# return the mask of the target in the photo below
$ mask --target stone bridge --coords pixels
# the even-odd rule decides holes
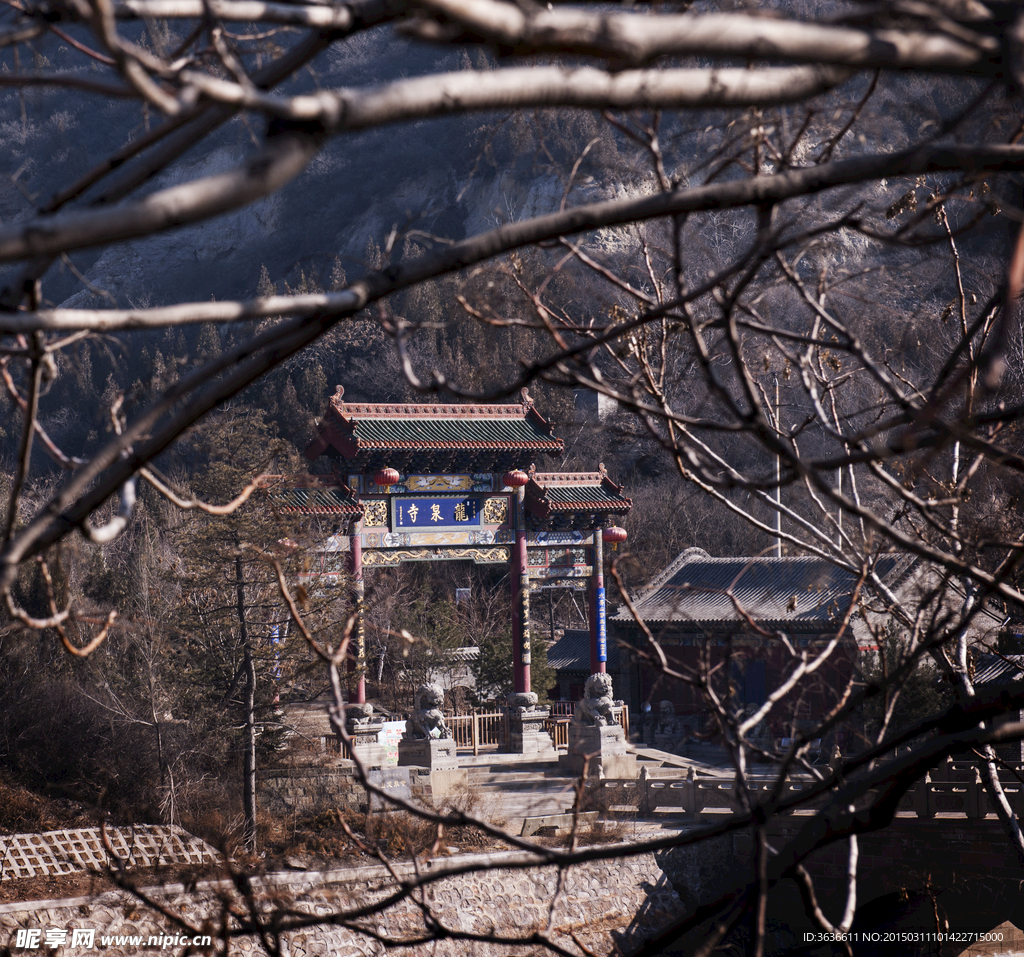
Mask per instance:
[[[991,807],[974,768],[947,764],[914,786],[903,797],[896,817],[886,829],[859,837],[855,931],[882,934],[879,940],[859,941],[855,955],[936,955],[1024,953],[1024,887],[1024,865]],[[732,780],[655,771],[636,782],[605,781],[593,785],[608,792],[604,803],[636,806],[643,813],[699,822],[721,821],[735,809]],[[705,844],[669,852],[660,862],[688,907],[714,899],[740,874],[754,872],[751,832],[743,832]],[[837,924],[845,907],[849,844],[844,839],[815,853],[805,863],[823,913]],[[774,891],[769,909],[780,932],[774,952],[787,952],[802,942],[802,932],[817,929],[809,922],[806,905],[794,880],[785,880]],[[1014,926],[1001,928],[1004,946],[986,949],[967,940],[885,940],[885,932],[986,934],[1009,922]],[[805,809],[775,817],[769,825],[769,844],[780,848],[792,840],[814,811]],[[1017,818],[1024,818],[1024,784],[1014,779],[1002,783]],[[785,785],[786,792],[797,793],[811,785],[810,779],[795,779]],[[774,779],[750,778],[755,791],[774,788]],[[829,948],[799,950],[817,956],[845,951]]]

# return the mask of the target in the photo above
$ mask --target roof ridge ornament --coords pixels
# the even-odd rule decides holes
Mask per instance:
[[[534,407],[534,401],[530,395],[527,388],[525,386],[520,389],[522,405],[526,408],[531,409]]]

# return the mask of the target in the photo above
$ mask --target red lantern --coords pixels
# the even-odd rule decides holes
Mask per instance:
[[[504,474],[502,478],[502,482],[505,487],[518,488],[526,485],[529,480],[529,476],[521,470],[515,469]]]
[[[401,477],[399,472],[395,469],[389,467],[379,470],[373,477],[376,484],[381,487],[387,487],[398,483]]]
[[[602,536],[604,541],[610,543],[618,543],[623,542],[627,539],[628,535],[627,531],[623,528],[618,526],[614,526],[603,529]]]

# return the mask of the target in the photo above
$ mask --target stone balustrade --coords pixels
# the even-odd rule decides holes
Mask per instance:
[[[601,792],[596,804],[603,807],[613,806],[648,815],[660,810],[678,810],[694,816],[707,811],[739,810],[734,779],[697,775],[691,770],[685,775],[667,775],[662,771],[652,772],[645,768],[637,779],[602,779],[588,782],[587,787]],[[976,771],[970,780],[933,781],[930,775],[912,785],[900,800],[898,811],[914,812],[920,819],[930,819],[941,813],[956,813],[971,819],[980,819],[996,811]],[[746,780],[754,802],[767,800],[777,789],[776,777],[763,775],[749,775]],[[1002,787],[1012,810],[1019,817],[1024,817],[1024,785],[1016,780],[1002,780]],[[807,775],[786,780],[778,792],[779,801],[787,801],[816,785]],[[812,808],[830,797],[827,793],[800,806],[804,808]]]

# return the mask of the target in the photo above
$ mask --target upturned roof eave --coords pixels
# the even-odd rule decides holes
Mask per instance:
[[[353,490],[346,485],[329,476],[306,475],[280,476],[263,476],[260,484],[259,495],[270,503],[273,508],[281,514],[296,515],[334,515],[356,517],[363,515],[363,508],[357,499]],[[331,501],[326,502],[322,499],[309,501],[298,501],[298,493],[305,493],[310,500],[319,493],[331,497]]]
[[[539,519],[546,519],[556,514],[562,515],[577,512],[589,512],[619,515],[627,515],[631,510],[633,501],[621,495],[622,487],[610,480],[602,462],[599,472],[537,472],[535,467],[531,467],[525,493],[525,505],[528,513]]]
[[[567,503],[548,503],[547,513],[558,512],[590,511],[620,514],[627,514],[631,509],[631,502],[617,503],[610,503],[606,501],[580,501]]]
[[[363,515],[363,510],[361,507],[349,506],[344,506],[336,508],[305,508],[297,506],[277,506],[277,510],[283,514],[320,515],[349,515],[354,517]]]

